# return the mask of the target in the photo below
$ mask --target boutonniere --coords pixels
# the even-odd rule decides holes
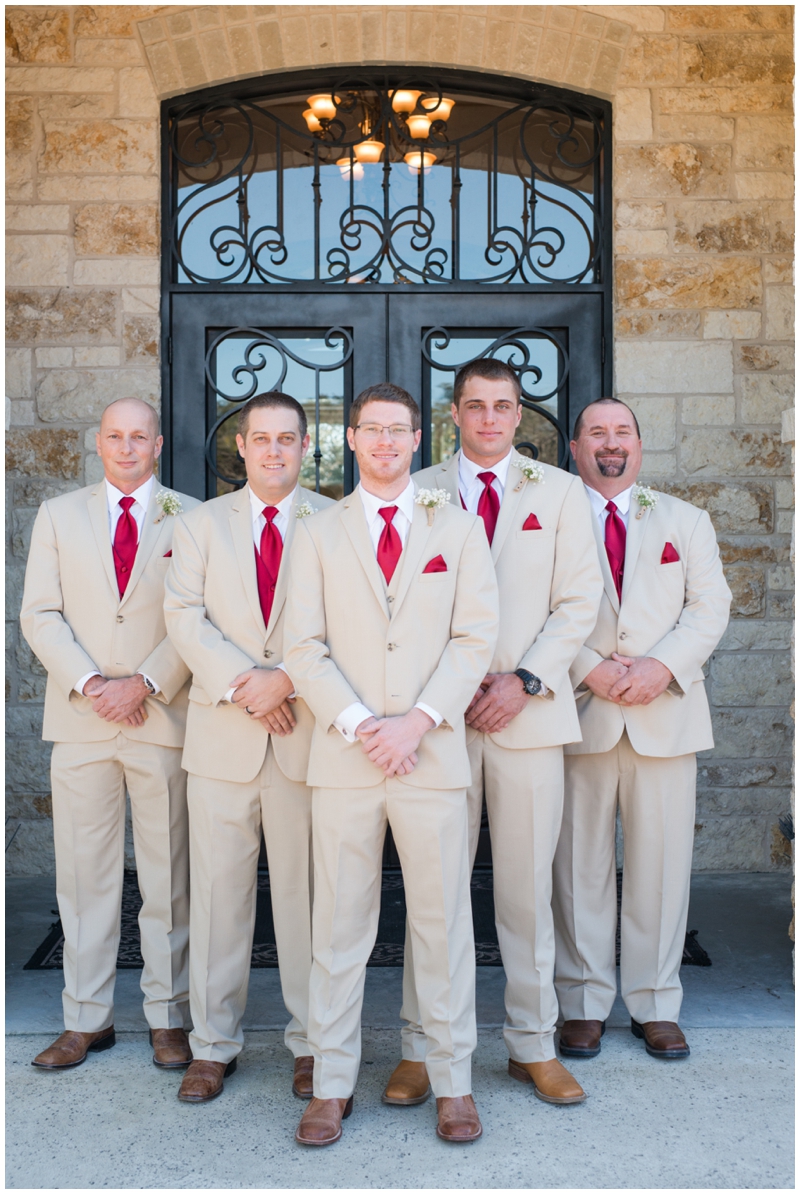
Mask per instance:
[[[521,455],[515,455],[512,461],[513,466],[522,472],[523,476],[515,488],[515,492],[521,489],[525,480],[529,481],[534,484],[543,483],[544,477],[544,469],[538,462],[527,459]]]
[[[658,499],[658,495],[649,487],[645,486],[635,485],[633,488],[633,497],[639,505],[639,509],[635,517],[637,520],[642,518],[646,510],[652,509],[657,505]]]
[[[296,518],[301,519],[312,515],[316,513],[316,511],[307,500],[297,505],[296,514]]]
[[[157,525],[166,515],[175,515],[182,512],[182,505],[179,498],[173,493],[166,491],[160,491],[156,496],[156,501],[160,508],[160,512],[155,521]]]
[[[415,503],[427,509],[428,526],[432,525],[435,511],[447,505],[450,500],[450,495],[448,491],[443,489],[419,489],[416,495]]]

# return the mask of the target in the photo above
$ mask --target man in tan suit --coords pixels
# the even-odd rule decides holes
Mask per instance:
[[[305,785],[313,718],[303,699],[293,699],[294,686],[283,667],[287,580],[298,522],[333,504],[330,499],[298,486],[298,478],[309,444],[304,408],[287,394],[271,393],[252,398],[239,412],[237,444],[247,470],[247,487],[212,500],[178,522],[165,606],[168,635],[193,674],[183,764],[188,774],[192,885],[190,981],[193,1061],[178,1092],[182,1102],[205,1102],[220,1094],[243,1046],[242,1019],[246,1005],[256,907],[257,865],[263,824],[283,998],[291,1017],[284,1038],[294,1060],[293,1090],[298,1097],[311,1098],[312,1060],[307,1043],[308,985],[311,962],[311,792]]]
[[[382,849],[387,823],[391,826],[403,869],[428,1072],[437,1099],[439,1136],[452,1142],[468,1142],[482,1133],[471,1092],[471,1055],[475,1047],[474,952],[469,886],[466,791],[470,779],[463,715],[490,661],[497,633],[497,587],[481,522],[438,495],[419,493],[410,477],[411,460],[420,438],[418,406],[407,392],[386,382],[361,393],[351,409],[348,443],[356,454],[361,480],[355,492],[320,517],[304,521],[295,550],[287,622],[287,668],[316,718],[307,779],[312,788],[315,885],[309,1038],[314,1058],[314,1097],[296,1132],[298,1142],[320,1146],[339,1140],[342,1119],[350,1114],[360,1059],[360,1015],[367,962],[376,938],[380,902]]]
[[[196,506],[194,499],[160,489],[153,472],[163,443],[154,409],[138,399],[125,398],[112,403],[103,413],[96,446],[106,474],[101,482],[42,504],[33,529],[21,614],[22,633],[48,672],[42,738],[53,743],[51,770],[58,903],[65,938],[63,1007],[66,1032],[32,1062],[40,1068],[61,1069],[82,1064],[88,1053],[114,1046],[113,1004],[123,879],[126,788],[130,795],[139,887],[144,902],[139,918],[144,965],[141,983],[156,1065],[172,1069],[188,1065],[191,1056],[184,1028],[188,1012],[188,843],[185,780],[180,761],[186,715],[189,672],[166,636],[163,613],[164,580],[170,560],[176,509]]]
[[[615,869],[615,815],[619,807],[625,837],[621,918],[621,992],[632,1019],[632,1034],[644,1039],[648,1054],[664,1059],[687,1057],[690,1050],[677,1023],[683,995],[679,977],[686,928],[694,830],[696,752],[714,746],[702,668],[726,629],[731,595],[723,575],[714,529],[707,513],[677,498],[635,485],[641,465],[641,441],[635,417],[626,405],[610,397],[589,405],[577,419],[571,449],[591,502],[591,521],[604,578],[604,594],[597,623],[570,672],[578,701],[582,740],[566,747],[566,790],[564,819],[555,862],[556,986],[564,1020],[559,1047],[566,1056],[595,1057],[616,994],[615,935],[617,916]]]
[[[482,515],[496,571],[500,596],[500,631],[494,659],[466,716],[472,781],[469,792],[471,862],[476,854],[484,792],[488,812],[494,868],[494,895],[499,944],[506,975],[504,1039],[510,1055],[509,1075],[532,1085],[537,1097],[558,1105],[580,1102],[587,1096],[555,1056],[554,1039],[558,1008],[553,981],[555,954],[551,905],[553,859],[560,829],[563,799],[563,744],[581,739],[569,670],[596,621],[603,586],[589,521],[588,503],[579,478],[514,452],[513,439],[522,414],[518,375],[503,361],[488,359],[466,365],[455,378],[452,413],[461,435],[461,448],[451,459],[417,474],[417,484],[445,488],[454,502]],[[407,941],[402,1017],[409,1022],[402,1032],[403,1059],[384,1092],[384,1101],[405,1106],[424,1099],[427,1089],[412,960]]]

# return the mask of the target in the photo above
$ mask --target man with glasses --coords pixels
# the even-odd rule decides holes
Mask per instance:
[[[287,668],[316,719],[307,780],[313,789],[314,911],[308,1040],[314,1057],[314,1096],[295,1134],[299,1143],[322,1146],[340,1139],[342,1119],[350,1115],[360,1060],[360,1018],[366,966],[376,938],[380,903],[382,849],[387,823],[391,827],[402,865],[426,1050],[425,1063],[437,1100],[439,1137],[454,1143],[479,1138],[482,1127],[471,1095],[471,1056],[476,1044],[474,948],[470,900],[466,792],[470,779],[463,714],[489,664],[497,633],[497,587],[481,522],[439,495],[417,492],[409,471],[421,435],[419,407],[403,389],[386,383],[366,389],[352,405],[347,436],[362,478],[353,495],[298,528],[287,609]]]

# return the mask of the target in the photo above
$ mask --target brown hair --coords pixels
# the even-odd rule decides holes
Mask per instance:
[[[590,405],[609,404],[617,404],[623,406],[631,415],[636,429],[637,437],[641,440],[641,434],[637,418],[629,406],[620,400],[613,397],[602,397],[590,403],[579,412],[575,422],[572,439],[577,440],[580,435],[585,411]]]
[[[400,387],[388,382],[384,382],[366,388],[358,395],[351,405],[349,415],[349,426],[355,430],[359,422],[364,406],[371,401],[380,401],[396,403],[405,407],[410,412],[413,431],[419,430],[421,423],[421,413],[418,404],[408,392]]]
[[[521,383],[515,370],[504,361],[492,358],[484,358],[467,363],[456,374],[453,390],[453,403],[458,408],[463,391],[467,382],[474,377],[493,381],[497,380],[506,381],[514,388],[517,404],[521,400]]]
[[[268,409],[283,408],[294,411],[298,419],[301,439],[304,439],[307,433],[307,418],[305,410],[297,400],[287,394],[275,391],[257,395],[247,401],[239,410],[237,424],[238,433],[246,440],[250,414],[254,409],[264,408]]]

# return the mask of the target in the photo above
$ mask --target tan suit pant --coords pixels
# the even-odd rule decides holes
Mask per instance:
[[[271,898],[283,998],[290,1017],[284,1040],[294,1057],[307,1055],[308,991],[311,956],[312,863],[311,858],[311,791],[305,784],[288,779],[278,767],[270,741],[260,773],[249,783],[222,781],[189,774],[188,785],[192,881],[190,983],[193,1030],[190,1039],[194,1058],[230,1062],[243,1048],[242,1018],[246,1007],[256,909],[258,859],[263,825],[269,869]]]
[[[313,831],[315,870],[315,898],[313,922],[313,961],[310,991],[309,1041],[314,1057],[314,1093],[318,1098],[349,1097],[355,1087],[361,1056],[361,1011],[367,962],[376,940],[380,907],[382,855],[386,826],[390,825],[403,870],[408,924],[416,966],[416,986],[426,1047],[423,1055],[435,1097],[459,1097],[471,1092],[471,1056],[476,1046],[474,942],[470,901],[466,791],[415,788],[392,777],[374,787],[353,789],[313,789]]]
[[[694,834],[696,755],[689,754],[666,759],[637,755],[625,733],[613,749],[605,753],[567,756],[564,819],[554,867],[554,907],[556,931],[556,987],[563,1018],[607,1020],[616,995],[615,939],[617,918],[615,843],[616,810],[619,805],[624,837],[620,978],[621,992],[630,1015],[639,1022],[678,1021],[683,994],[679,975],[686,929]]]
[[[138,882],[143,901],[139,922],[144,965],[141,982],[146,1020],[151,1028],[184,1027],[188,1018],[188,833],[186,807],[186,774],[181,768],[181,749],[130,740],[123,732],[109,741],[94,743],[54,743],[51,766],[58,905],[65,937],[63,1009],[65,1028],[91,1034],[113,1025],[115,976],[120,931],[127,787],[130,798]]]
[[[521,1063],[552,1060],[558,1007],[554,987],[555,945],[551,905],[552,889],[552,865],[560,828],[563,799],[563,751],[561,746],[515,751],[498,746],[488,734],[479,734],[469,745],[473,781],[468,793],[470,858],[473,864],[478,844],[483,799],[485,794],[492,847],[495,914],[499,944],[506,976],[504,1037],[510,1056]],[[425,1039],[420,1026],[412,955],[407,931],[401,1017],[408,1022],[401,1032],[403,1058],[421,1061]]]

